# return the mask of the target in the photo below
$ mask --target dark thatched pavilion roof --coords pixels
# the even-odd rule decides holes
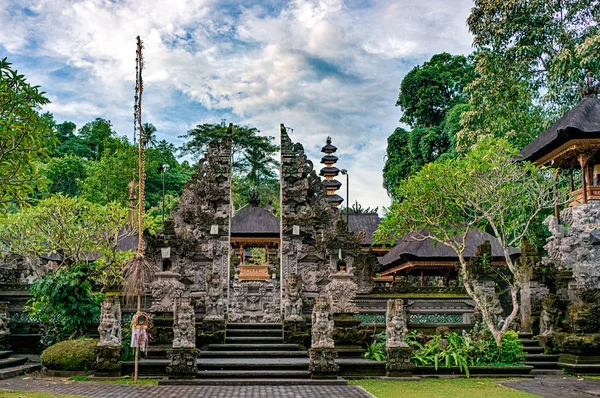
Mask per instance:
[[[348,222],[349,230],[354,233],[358,235],[361,231],[365,231],[365,237],[362,241],[361,244],[366,246],[370,246],[373,242],[373,234],[377,229],[381,219],[377,213],[368,213],[364,214],[348,214]],[[343,219],[346,220],[346,215],[342,214]]]
[[[534,162],[570,140],[577,139],[596,138],[600,138],[600,100],[596,97],[585,97],[574,107],[521,151],[522,159]]]
[[[238,236],[271,237],[278,237],[280,233],[280,226],[279,219],[266,209],[255,206],[250,206],[238,212],[231,220],[231,236]]]
[[[429,239],[423,240],[417,240],[409,236],[405,238],[397,241],[395,247],[380,259],[380,263],[386,268],[393,267],[409,261],[458,261],[458,257],[454,251],[448,247],[440,243],[436,244],[433,240]],[[464,251],[465,258],[470,258],[475,255],[479,246],[486,241],[490,241],[492,250],[492,260],[504,260],[504,255],[502,247],[493,236],[485,232],[477,230],[471,230],[467,236],[466,241],[466,247]],[[519,255],[520,251],[512,247],[509,252],[511,257]],[[426,234],[425,230],[422,235]]]

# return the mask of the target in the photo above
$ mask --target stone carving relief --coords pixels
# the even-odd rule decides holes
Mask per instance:
[[[189,302],[180,302],[175,305],[173,333],[173,348],[196,348],[195,312]]]
[[[120,347],[122,343],[121,316],[121,310],[119,298],[118,296],[106,296],[101,306],[101,315],[100,324],[98,328],[99,336],[99,341],[98,346],[115,347]]]
[[[284,312],[284,321],[303,321],[302,310],[302,304],[303,304],[301,296],[302,282],[301,278],[296,274],[293,273],[289,275],[285,285],[285,297],[283,302]]]
[[[312,314],[312,337],[311,348],[333,348],[334,346],[333,334],[334,328],[334,323],[329,304],[326,297],[321,296],[317,298]]]
[[[185,286],[178,280],[180,276],[179,274],[172,272],[160,272],[156,274],[158,279],[151,284],[150,287],[152,295],[152,305],[150,309],[153,312],[171,312],[176,298],[181,296],[185,290]]]
[[[406,340],[406,336],[408,332],[407,323],[407,317],[402,299],[391,299],[387,301],[386,322],[386,348],[404,347],[408,347]]]
[[[559,224],[555,216],[549,216],[544,222],[552,234],[545,246],[550,258],[559,268],[572,270],[577,288],[600,288],[600,201],[591,201],[586,204],[580,204],[564,209],[560,214],[563,225]]]
[[[547,296],[542,305],[542,311],[540,315],[540,327],[539,336],[550,336],[554,334],[555,330],[554,331],[555,326],[558,316],[559,309],[555,298],[551,296]]]
[[[352,281],[353,275],[346,272],[339,272],[335,273],[330,276],[331,282],[327,285],[326,290],[329,300],[332,304],[331,306],[333,314],[342,313],[358,313],[358,307],[354,304],[354,300],[358,287],[356,283]]]
[[[10,315],[8,311],[8,302],[0,302],[0,347],[5,347],[8,338],[11,332],[9,327],[10,323]]]
[[[224,320],[225,301],[223,297],[223,284],[219,272],[214,272],[206,276],[206,288],[207,294],[205,300],[205,307],[206,311],[205,320]]]
[[[280,312],[279,282],[273,278],[268,281],[235,281],[232,286],[232,302],[229,308],[228,318],[230,322],[245,322],[254,323],[259,322],[268,323],[281,321]]]

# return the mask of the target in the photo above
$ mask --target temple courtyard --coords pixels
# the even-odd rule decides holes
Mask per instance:
[[[272,397],[289,398],[312,398],[317,397],[340,398],[362,398],[367,397],[386,398],[423,397],[432,398],[453,396],[466,398],[487,396],[513,398],[538,397],[551,397],[576,398],[600,396],[600,380],[585,378],[548,376],[530,379],[466,379],[462,378],[442,379],[423,379],[419,381],[350,380],[350,385],[294,385],[200,386],[158,386],[156,379],[142,380],[141,385],[124,384],[126,380],[106,382],[80,382],[64,378],[55,378],[30,376],[8,379],[0,383],[0,397],[13,398],[21,397],[25,398],[74,397],[150,397],[201,397],[212,398],[229,397],[252,398]]]

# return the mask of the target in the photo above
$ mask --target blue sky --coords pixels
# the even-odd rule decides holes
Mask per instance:
[[[389,205],[389,199],[381,186],[386,140],[399,124],[400,110],[394,106],[402,77],[414,66],[443,51],[455,54],[469,54],[472,40],[465,23],[472,4],[472,0],[315,0],[273,1],[199,0],[194,1],[44,0],[0,0],[0,57],[5,57],[33,83],[42,86],[52,103],[47,106],[58,121],[70,120],[80,126],[96,117],[109,118],[119,134],[131,136],[136,36],[141,35],[145,45],[145,67],[144,121],[151,122],[158,128],[158,138],[181,144],[179,136],[198,123],[218,123],[222,120],[258,127],[262,134],[277,136],[280,122],[293,128],[292,139],[303,143],[311,159],[318,165],[321,147],[329,134],[338,148],[339,167],[348,169],[350,176],[350,200],[372,207]]]

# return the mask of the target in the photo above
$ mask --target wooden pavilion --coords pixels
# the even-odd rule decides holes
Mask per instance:
[[[575,199],[571,204],[586,203],[590,200],[600,200],[600,101],[598,97],[599,85],[594,85],[589,73],[586,86],[581,88],[582,100],[555,123],[521,151],[522,159],[533,162],[534,164],[550,166],[555,169],[555,178],[561,170],[568,170],[571,190],[574,195]],[[581,170],[581,187],[576,190],[573,175],[574,169]],[[555,214],[558,218],[558,208]]]

